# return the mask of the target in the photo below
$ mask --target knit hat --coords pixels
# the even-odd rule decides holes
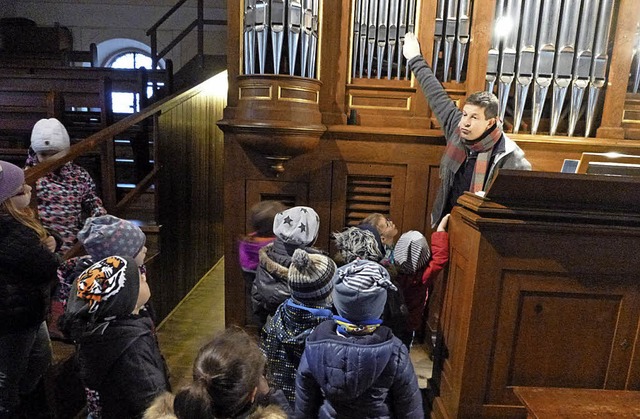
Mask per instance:
[[[379,319],[383,312],[387,297],[387,289],[398,290],[393,284],[387,271],[384,267],[374,262],[360,259],[336,269],[334,280],[333,303],[339,315],[355,324],[365,321]]]
[[[70,139],[67,130],[61,122],[55,118],[51,118],[49,119],[40,119],[33,127],[31,135],[31,147],[36,153],[51,152],[57,153],[70,147]]]
[[[383,256],[375,236],[370,230],[357,227],[350,227],[341,232],[336,232],[332,234],[336,246],[345,263],[350,263],[358,258],[377,262],[381,260]]]
[[[96,318],[101,319],[131,314],[136,308],[140,286],[139,269],[134,259],[129,257],[110,256],[95,263],[80,274],[76,281],[76,292],[77,302],[88,305],[88,314],[95,315]]]
[[[1,203],[14,196],[20,187],[24,185],[24,170],[13,164],[0,159],[0,203]]]
[[[86,251],[95,261],[112,255],[134,257],[140,252],[146,241],[146,237],[139,227],[129,221],[121,219],[112,215],[105,215],[97,217],[91,217],[87,219],[84,226],[79,232],[77,236],[78,240],[83,244]]]
[[[394,250],[395,262],[404,273],[413,274],[425,266],[429,260],[431,256],[430,248],[424,235],[420,232],[411,230],[401,235],[396,244]]]
[[[296,249],[292,257],[288,272],[288,278],[291,295],[295,302],[308,306],[315,307],[329,307],[332,303],[333,277],[336,270],[336,264],[329,258],[321,254],[310,254],[302,249]]]
[[[286,243],[301,246],[311,245],[316,239],[319,227],[319,216],[312,208],[303,206],[297,206],[278,213],[274,219],[273,229],[274,235]]]
[[[363,223],[359,225],[358,224],[358,228],[365,230],[371,233],[374,237],[378,246],[380,252],[383,257],[385,254],[385,248],[383,243],[379,232],[375,226],[367,223]]]

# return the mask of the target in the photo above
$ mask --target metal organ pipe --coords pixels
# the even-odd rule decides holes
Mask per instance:
[[[449,80],[449,69],[451,61],[451,56],[456,36],[457,11],[458,9],[458,0],[448,0],[447,9],[447,13],[444,31],[444,40],[443,73],[443,79],[445,82]]]
[[[534,63],[537,33],[541,0],[525,0],[519,46],[519,53],[516,79],[514,103],[514,123],[513,132],[517,133],[520,126],[528,92],[533,76]]]
[[[470,0],[460,0],[459,9],[456,42],[456,82],[461,82],[461,75],[466,52],[466,48],[470,38],[470,6],[471,8]]]
[[[609,62],[608,52],[614,0],[498,0],[496,4],[496,15],[494,33],[489,51],[486,79],[487,89],[492,91],[496,80],[499,84],[500,116],[504,116],[508,101],[513,100],[513,133],[520,130],[526,110],[529,86],[533,83],[533,95],[531,103],[531,133],[537,134],[547,101],[548,87],[553,86],[549,127],[549,135],[555,135],[563,117],[567,119],[567,135],[573,136],[581,118],[585,117],[585,137],[591,133],[599,95],[606,82],[606,75]],[[514,26],[520,31],[511,31],[503,37],[499,36],[501,26],[507,18],[513,19]],[[571,86],[571,104],[567,112],[562,111],[568,87]],[[583,106],[583,97],[588,88],[587,106]],[[514,79],[514,70],[516,84],[511,98],[511,83]],[[638,61],[638,80],[640,84],[640,61]]]
[[[500,105],[499,115],[500,119],[504,119],[509,92],[514,78],[516,62],[518,31],[517,33],[518,22],[520,22],[521,0],[510,0],[506,6],[505,18],[510,19],[511,25],[502,45],[502,55],[499,66],[498,87],[498,97]]]
[[[434,74],[436,74],[438,65],[439,55],[443,37],[444,37],[444,24],[445,4],[445,0],[438,0],[436,10],[437,10],[436,14],[434,36],[434,46],[433,57],[431,65]]]
[[[321,0],[244,0],[243,61],[243,74],[281,74],[282,62],[286,62],[288,69],[282,70],[290,75],[297,75],[308,78],[316,78],[316,60],[318,44],[318,30],[319,26],[318,15],[320,8]],[[370,0],[358,0],[363,5]],[[354,47],[354,55],[358,50],[357,43]],[[266,56],[270,47],[271,55]],[[283,43],[286,37],[288,44]]]
[[[567,90],[572,78],[572,69],[575,51],[576,34],[579,14],[575,12],[580,9],[580,0],[566,0],[564,4],[562,14],[563,20],[560,26],[554,70],[552,108],[550,127],[550,135],[555,135],[560,120],[560,116],[564,102]]]
[[[494,27],[492,34],[491,46],[488,52],[487,71],[485,79],[486,81],[486,90],[492,92],[494,91],[495,81],[497,80],[498,70],[498,65],[500,57],[500,50],[501,38],[498,29],[496,26],[498,22],[501,22],[504,17],[504,4],[505,0],[498,0],[496,6],[496,10],[494,22]]]
[[[557,1],[546,1],[543,5],[541,19],[542,24],[538,35],[537,50],[537,57],[535,66],[532,111],[531,133],[536,134],[538,129],[549,87],[551,83],[553,76],[554,57],[556,52],[556,44],[560,15],[560,10],[561,4]]]
[[[590,70],[593,54],[593,50],[598,13],[599,0],[584,0],[579,29],[574,65],[571,93],[570,110],[568,130],[568,135],[573,136],[581,109],[584,93],[589,83],[590,74]]]
[[[595,43],[593,51],[593,57],[591,66],[590,77],[589,91],[586,114],[585,137],[589,136],[592,126],[600,91],[604,86],[608,61],[608,47],[612,16],[613,2],[604,0],[600,6],[600,11],[598,17],[598,26],[595,38]]]

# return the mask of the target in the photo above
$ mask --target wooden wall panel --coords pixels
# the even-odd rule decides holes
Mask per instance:
[[[285,172],[276,177],[270,170],[263,157],[239,145],[232,132],[225,136],[225,161],[232,163],[225,166],[225,253],[228,262],[225,266],[227,301],[244,301],[240,269],[237,264],[237,237],[245,232],[247,209],[260,194],[279,182],[306,186],[309,205],[317,211],[321,219],[317,246],[325,250],[329,248],[330,233],[344,220],[346,190],[336,176],[342,176],[336,165],[353,164],[370,168],[372,174],[381,167],[404,166],[404,198],[391,210],[401,218],[400,232],[412,229],[423,231],[428,238],[431,234],[430,213],[439,185],[439,163],[445,141],[415,80],[363,80],[350,78],[351,36],[350,10],[356,2],[343,1],[339,6],[324,1],[321,19],[318,64],[321,83],[319,106],[327,130],[316,149],[308,153],[294,158],[285,164]],[[510,135],[525,151],[535,170],[559,172],[564,159],[578,159],[583,152],[615,152],[640,155],[640,142],[615,140],[610,138],[578,138],[520,135]],[[450,82],[443,84],[454,100],[459,101],[467,94],[484,88],[488,48],[490,43],[496,0],[474,2],[467,77],[464,83]],[[232,126],[238,102],[237,78],[242,51],[242,6],[231,1],[228,6],[230,74],[229,108],[225,109],[225,120]],[[425,56],[432,57],[434,19],[437,1],[421,1],[417,33]],[[244,324],[244,308],[227,305],[226,323]],[[358,111],[357,125],[345,125],[351,109]],[[269,131],[268,126],[264,132],[265,144],[277,136],[277,130]],[[619,10],[628,10],[632,1],[622,0]],[[620,98],[606,97],[610,101],[624,101]],[[622,62],[620,58],[612,58],[612,67],[615,61]]]
[[[163,254],[154,277],[149,278],[159,319],[169,313],[223,254],[223,135],[215,123],[221,116],[227,101],[203,92],[163,113],[159,116],[158,161],[161,167],[158,184],[159,220],[161,231],[161,250]]]

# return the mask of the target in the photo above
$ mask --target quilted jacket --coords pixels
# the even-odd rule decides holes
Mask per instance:
[[[327,320],[319,325],[312,334],[308,337],[298,370],[296,382],[295,418],[423,418],[422,400],[417,380],[407,349],[398,338],[394,337],[390,329],[381,325],[371,335],[357,336],[349,335],[345,337],[336,332],[336,323],[332,320]]]

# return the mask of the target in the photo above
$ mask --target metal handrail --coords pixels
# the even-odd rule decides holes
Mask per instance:
[[[162,50],[158,53],[157,32],[158,28],[188,0],[180,0],[151,27],[145,34],[150,37],[152,65],[152,68],[156,68],[159,60],[163,58],[181,41],[195,28],[197,28],[197,55],[203,62],[204,58],[204,25],[219,26],[227,26],[227,20],[204,19],[204,0],[197,0],[197,18]]]

